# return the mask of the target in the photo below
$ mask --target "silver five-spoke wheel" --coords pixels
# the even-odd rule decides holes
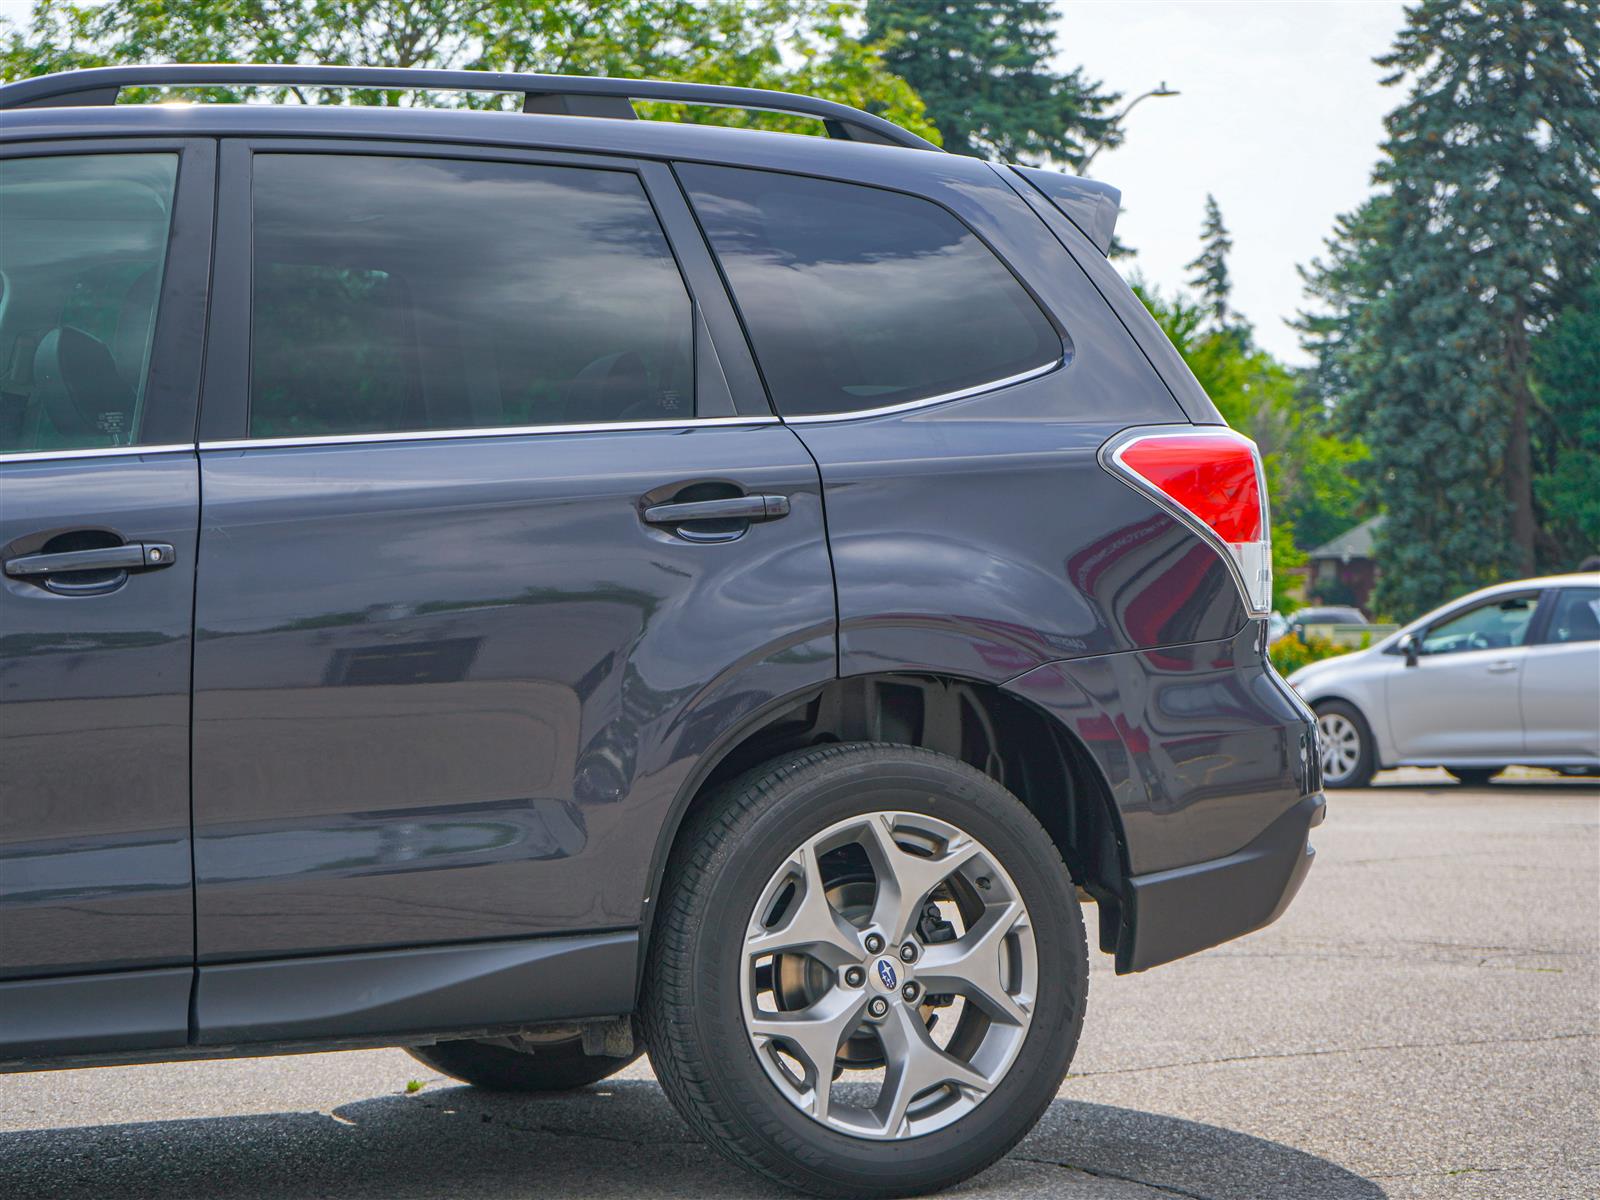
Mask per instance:
[[[833,824],[800,845],[774,873],[751,914],[745,937],[741,986],[745,1030],[767,1075],[789,1102],[817,1121],[856,1138],[891,1139],[924,1135],[959,1119],[983,1101],[1004,1077],[1022,1046],[1033,1012],[1039,962],[1028,912],[1011,878],[982,844],[953,824],[917,812],[868,813]]]
[[[1317,721],[1322,771],[1327,782],[1335,784],[1346,780],[1354,774],[1361,758],[1361,733],[1352,720],[1340,712],[1334,711],[1321,714]]]

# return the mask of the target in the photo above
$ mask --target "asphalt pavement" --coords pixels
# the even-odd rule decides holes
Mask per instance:
[[[1600,1189],[1600,796],[1591,782],[1525,777],[1470,790],[1435,772],[1405,772],[1362,792],[1331,793],[1329,820],[1314,836],[1319,858],[1300,897],[1277,925],[1240,941],[1144,974],[1120,979],[1097,957],[1083,1042],[1072,1072],[1041,1124],[1009,1157],[950,1196],[1223,1200],[1596,1200]],[[238,1197],[242,1200],[577,1197],[746,1197],[778,1194],[728,1165],[689,1133],[642,1064],[592,1090],[533,1101],[477,1093],[438,1076],[397,1050],[0,1076],[0,1196],[19,1200]]]

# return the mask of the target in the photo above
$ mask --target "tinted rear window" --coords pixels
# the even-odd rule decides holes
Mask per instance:
[[[446,159],[271,153],[255,159],[251,438],[684,419],[693,416],[692,309],[682,278],[638,176],[621,171]]]
[[[988,248],[947,210],[927,200],[877,188],[747,169],[684,165],[678,168],[731,285],[776,405],[784,415],[836,414],[897,405],[973,388],[1050,366],[1062,357],[1062,339],[1032,298]]]
[[[1590,642],[1600,641],[1600,589],[1577,587],[1561,589],[1555,597],[1551,621],[1545,640],[1555,643]]]

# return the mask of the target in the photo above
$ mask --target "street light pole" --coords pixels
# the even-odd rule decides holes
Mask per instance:
[[[1092,161],[1104,147],[1107,140],[1113,132],[1119,130],[1129,113],[1143,100],[1153,97],[1177,96],[1181,93],[1174,89],[1169,89],[1163,80],[1158,87],[1141,94],[1128,103],[1119,113],[1112,117],[1108,123],[1105,134],[1097,141],[1078,167],[1078,174],[1085,176]]]

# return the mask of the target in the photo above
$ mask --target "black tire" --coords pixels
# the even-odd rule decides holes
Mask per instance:
[[[1477,787],[1486,785],[1505,768],[1502,767],[1492,767],[1488,768],[1446,768],[1447,773],[1464,785]]]
[[[1313,705],[1319,723],[1319,751],[1323,750],[1323,741],[1328,735],[1328,728],[1352,730],[1355,738],[1355,753],[1352,766],[1346,771],[1330,770],[1326,756],[1323,762],[1323,782],[1325,787],[1337,789],[1367,787],[1377,768],[1373,736],[1369,725],[1360,711],[1349,703],[1339,700],[1326,700]]]
[[[698,812],[674,848],[647,965],[641,1016],[653,1066],[674,1106],[698,1134],[730,1160],[785,1186],[821,1196],[889,1197],[930,1192],[957,1183],[996,1162],[1029,1131],[1055,1097],[1075,1051],[1085,1012],[1088,961],[1083,925],[1074,884],[1050,836],[1023,803],[996,782],[956,760],[911,747],[845,743],[776,758],[727,785]],[[894,810],[920,813],[949,822],[979,840],[1012,881],[1029,914],[1039,964],[1036,1000],[1020,1051],[986,1097],[952,1123],[919,1136],[874,1140],[834,1131],[790,1103],[766,1075],[744,1030],[740,978],[745,931],[762,889],[792,850],[831,825],[865,813]]]
[[[506,1092],[564,1092],[590,1085],[615,1074],[639,1057],[638,1053],[624,1057],[585,1055],[579,1038],[526,1051],[515,1050],[502,1045],[469,1040],[444,1041],[432,1045],[407,1048],[407,1052],[422,1063],[450,1077],[486,1090]]]

